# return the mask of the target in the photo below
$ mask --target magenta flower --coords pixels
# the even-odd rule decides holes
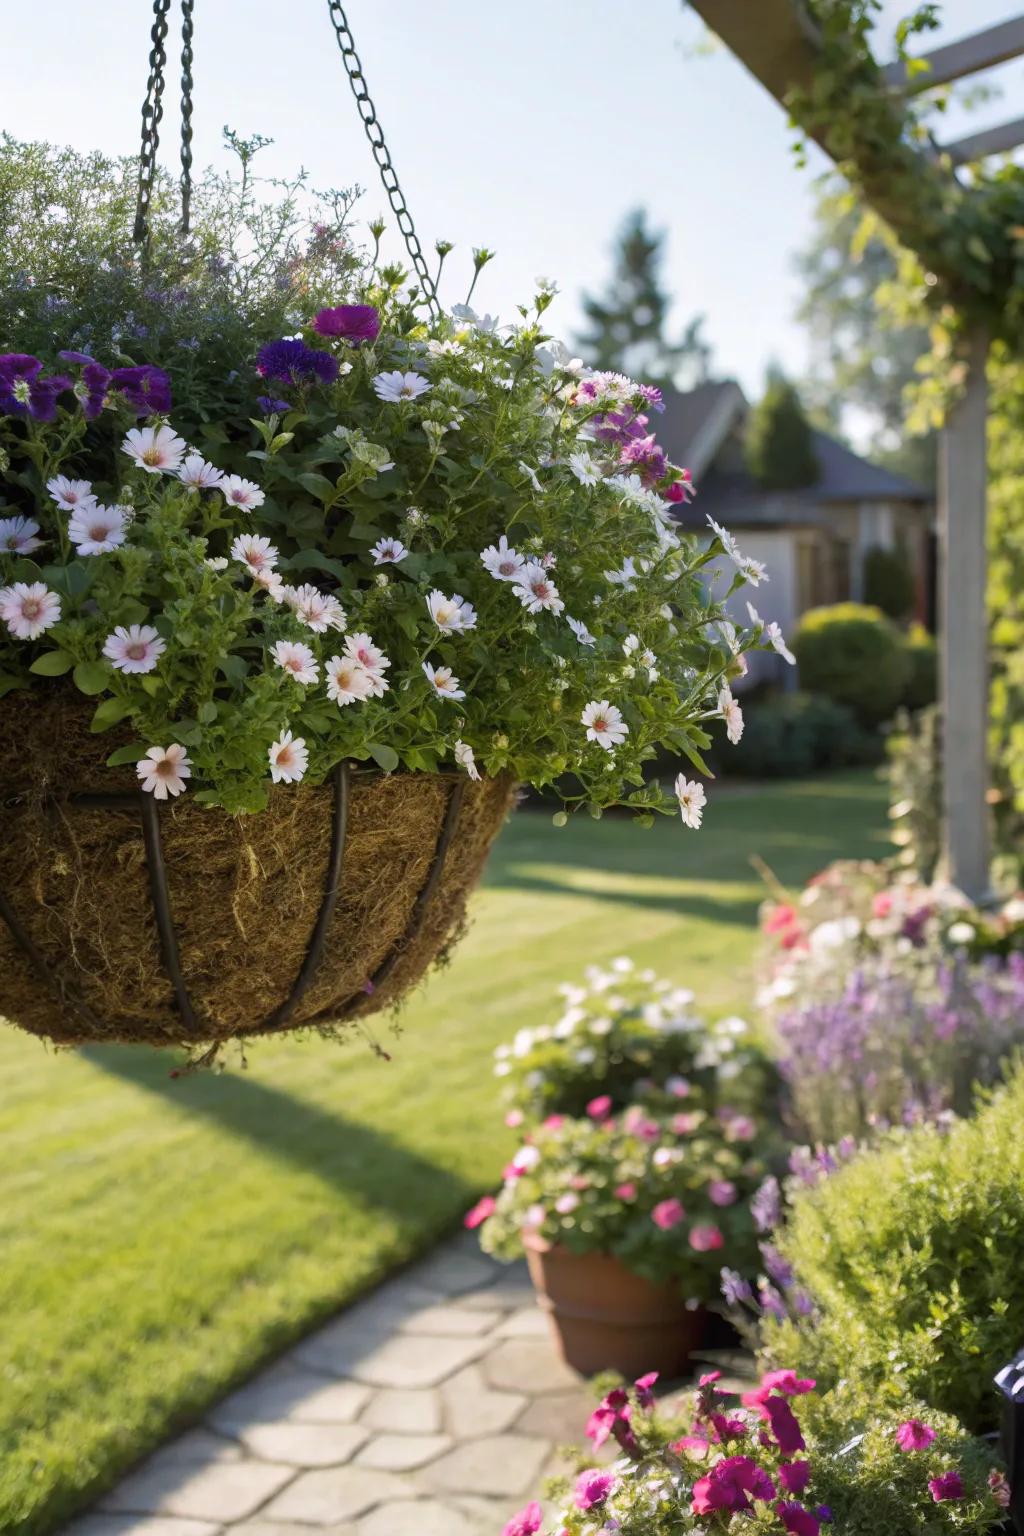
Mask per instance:
[[[658,1203],[651,1212],[652,1221],[663,1231],[671,1230],[685,1218],[685,1210],[678,1198],[670,1198]]]
[[[646,1409],[653,1408],[655,1401],[654,1395],[652,1390],[658,1379],[659,1373],[655,1371],[647,1373],[636,1379],[634,1386],[641,1406]]]
[[[615,1187],[614,1193],[617,1198],[623,1201],[630,1201],[636,1198],[637,1189],[635,1184],[627,1182]]]
[[[724,1246],[724,1237],[720,1229],[715,1224],[698,1224],[691,1229],[689,1235],[690,1246],[697,1252],[705,1252],[719,1249]]]
[[[534,1501],[512,1518],[504,1527],[503,1536],[534,1536],[540,1529],[543,1522],[543,1514],[540,1504]]]
[[[776,1506],[776,1510],[787,1532],[794,1536],[820,1536],[820,1520],[802,1505],[796,1502],[780,1501]]]
[[[898,1426],[895,1435],[897,1445],[902,1452],[911,1452],[926,1449],[936,1439],[936,1432],[918,1419],[909,1419]]]
[[[576,1480],[574,1501],[577,1508],[585,1511],[600,1506],[606,1501],[616,1484],[615,1474],[595,1469],[589,1469],[579,1474]]]
[[[654,434],[648,436],[635,438],[622,447],[619,462],[626,469],[638,473],[646,486],[652,487],[668,473],[668,461],[665,452],[656,442]]]
[[[805,1449],[805,1442],[800,1429],[799,1423],[786,1398],[772,1396],[765,1399],[761,1409],[770,1422],[772,1433],[782,1453],[787,1456],[792,1456],[797,1452]]]
[[[803,1395],[812,1391],[816,1385],[816,1380],[809,1378],[798,1378],[795,1371],[790,1369],[768,1371],[762,1378],[760,1389],[766,1394],[771,1391],[776,1391],[786,1396]]]
[[[482,1225],[494,1212],[496,1208],[496,1199],[492,1196],[483,1196],[464,1218],[464,1226],[468,1229],[472,1230]]]
[[[965,1492],[960,1474],[954,1470],[943,1473],[936,1477],[929,1480],[928,1486],[934,1501],[938,1503],[965,1498]]]
[[[603,1121],[609,1117],[612,1106],[612,1100],[609,1095],[605,1094],[593,1098],[586,1106],[586,1114],[595,1121]]]
[[[734,1512],[751,1510],[751,1498],[767,1501],[775,1496],[775,1488],[767,1472],[748,1456],[725,1457],[715,1463],[708,1475],[698,1480],[693,1486],[692,1509],[695,1514],[707,1514],[719,1510]]]
[[[370,305],[343,305],[332,308],[325,308],[319,311],[313,321],[312,327],[319,335],[344,339],[357,344],[375,340],[380,331],[380,319],[377,309]]]
[[[720,1207],[729,1206],[736,1201],[738,1192],[735,1184],[728,1180],[713,1180],[709,1185],[708,1190],[709,1196],[713,1204]]]
[[[806,1488],[810,1479],[811,1468],[808,1461],[792,1461],[781,1465],[778,1472],[779,1480],[788,1492],[800,1496]]]

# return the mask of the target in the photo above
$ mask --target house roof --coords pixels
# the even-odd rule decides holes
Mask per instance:
[[[786,491],[766,491],[744,468],[726,469],[714,463],[724,441],[749,408],[740,386],[733,380],[705,384],[687,393],[666,391],[664,414],[656,430],[672,461],[691,468],[699,494],[700,524],[708,514],[722,520],[782,521],[828,504],[876,502],[930,503],[934,498],[928,490],[863,458],[826,433],[812,429],[812,441],[819,468],[818,480],[810,486]]]

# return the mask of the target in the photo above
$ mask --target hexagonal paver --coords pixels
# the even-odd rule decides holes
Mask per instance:
[[[244,1430],[260,1423],[274,1423],[305,1411],[304,1405],[330,1401],[320,1395],[329,1392],[344,1394],[335,1401],[349,1409],[339,1421],[343,1422],[355,1417],[368,1397],[367,1389],[354,1385],[344,1387],[325,1383],[323,1375],[287,1363],[273,1368],[214,1407],[207,1416],[207,1422],[221,1433],[237,1436]],[[333,1415],[325,1421],[336,1422]]]
[[[350,1466],[341,1468],[303,1473],[268,1505],[264,1513],[265,1518],[318,1525],[350,1521],[383,1503],[415,1498],[418,1490],[410,1480],[385,1472]]]
[[[358,1536],[481,1536],[481,1528],[469,1515],[452,1505],[434,1501],[421,1500],[414,1503],[383,1505],[362,1519],[358,1525]],[[490,1529],[489,1536],[501,1526]]]
[[[435,1386],[459,1369],[485,1352],[487,1348],[487,1341],[475,1338],[451,1338],[402,1334],[392,1336],[368,1352],[354,1353],[344,1372],[361,1381],[378,1386],[401,1388],[421,1388]]]
[[[386,1389],[374,1391],[359,1421],[373,1430],[406,1434],[431,1434],[440,1431],[442,1419],[441,1399],[437,1389],[414,1390]]]
[[[510,1434],[485,1437],[456,1446],[451,1452],[424,1468],[419,1475],[422,1481],[442,1492],[474,1494],[483,1489],[498,1497],[513,1497],[534,1491],[541,1468],[550,1454],[551,1446],[547,1440]]]
[[[511,1339],[503,1342],[487,1356],[483,1363],[486,1379],[496,1388],[523,1392],[532,1396],[568,1390],[579,1386],[580,1378],[555,1353],[551,1343],[547,1340]]]
[[[503,1338],[541,1338],[546,1339],[550,1337],[550,1324],[545,1314],[534,1304],[518,1309],[505,1317],[496,1330],[496,1336]]]
[[[131,1515],[86,1515],[64,1529],[63,1536],[217,1536],[220,1526],[206,1522],[160,1516],[142,1517]]]
[[[292,1352],[293,1358],[306,1368],[343,1374],[350,1360],[376,1347],[400,1329],[407,1318],[416,1313],[426,1311],[445,1298],[446,1293],[436,1288],[429,1288],[403,1277],[382,1287],[371,1296],[347,1309],[325,1327],[300,1342]]]
[[[456,1302],[437,1304],[409,1314],[401,1323],[401,1331],[419,1334],[442,1336],[473,1336],[488,1333],[502,1321],[502,1312],[466,1308]]]
[[[358,1383],[342,1381],[321,1385],[296,1400],[288,1409],[287,1417],[290,1421],[304,1423],[343,1424],[352,1422],[358,1418],[372,1395],[372,1389]]]
[[[295,1468],[248,1460],[218,1462],[198,1468],[185,1465],[164,1465],[151,1469],[145,1466],[116,1487],[102,1502],[101,1509],[115,1513],[166,1514],[221,1523],[247,1518],[295,1476]]]
[[[512,1309],[526,1306],[534,1300],[534,1291],[525,1261],[502,1267],[495,1280],[484,1289],[464,1295],[460,1298],[460,1304],[467,1307]]]
[[[334,1466],[348,1462],[370,1436],[370,1430],[356,1424],[338,1425],[282,1421],[277,1423],[257,1425],[243,1433],[243,1443],[257,1457],[267,1461],[307,1468]]]
[[[494,1284],[500,1272],[497,1264],[476,1251],[454,1245],[449,1245],[415,1267],[409,1277],[412,1282],[446,1296],[455,1296]]]
[[[574,1443],[582,1441],[586,1423],[595,1405],[592,1397],[583,1388],[572,1392],[549,1394],[530,1402],[515,1424],[516,1432],[544,1437],[556,1443]]]
[[[423,1435],[391,1434],[386,1433],[374,1437],[365,1444],[356,1459],[358,1465],[394,1472],[408,1472],[437,1459],[454,1445],[450,1436],[441,1434]]]
[[[526,1406],[528,1399],[525,1395],[499,1391],[489,1386],[479,1365],[473,1364],[444,1383],[440,1390],[444,1408],[446,1428],[459,1440],[504,1432],[511,1427]]]
[[[257,1519],[230,1526],[228,1536],[357,1536],[357,1527],[352,1523],[321,1525],[312,1528],[305,1524]]]

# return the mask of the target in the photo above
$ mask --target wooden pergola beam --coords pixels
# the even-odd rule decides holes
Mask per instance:
[[[964,137],[941,147],[941,152],[950,156],[955,165],[967,164],[991,155],[1007,152],[1024,143],[1024,116],[1006,123],[992,127]]]
[[[906,62],[899,60],[885,67],[883,73],[886,82],[904,95],[916,94],[935,86],[948,83],[1008,61],[1024,53],[1024,16],[1018,16],[920,56],[921,60],[929,66],[927,72],[915,70],[909,74]]]

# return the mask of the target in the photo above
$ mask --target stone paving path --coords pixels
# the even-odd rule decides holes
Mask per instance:
[[[154,1454],[88,1514],[66,1529],[64,1536],[341,1536],[498,1536],[510,1514],[539,1493],[544,1478],[557,1467],[556,1446],[579,1440],[592,1403],[582,1381],[556,1357],[524,1267],[497,1266],[466,1233],[348,1310],[210,1412],[203,1424]]]

